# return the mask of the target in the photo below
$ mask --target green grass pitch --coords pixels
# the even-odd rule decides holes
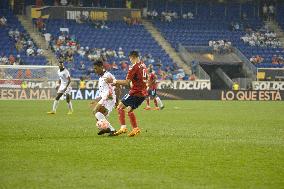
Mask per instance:
[[[165,101],[166,107],[163,111],[144,111],[142,106],[136,113],[138,123],[142,130],[141,135],[131,138],[124,135],[116,137],[98,136],[95,121],[88,107],[89,101],[72,101],[75,111],[73,115],[67,116],[67,104],[61,100],[56,115],[47,115],[46,112],[51,109],[52,101],[0,101],[0,188],[104,188],[216,188],[284,188],[284,102],[238,102],[206,101]],[[117,111],[111,113],[110,122],[118,129]]]

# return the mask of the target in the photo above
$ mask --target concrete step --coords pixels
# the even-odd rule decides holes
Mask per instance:
[[[151,22],[144,20],[142,22],[146,29],[150,32],[153,37],[158,43],[166,52],[175,63],[177,63],[177,65],[184,69],[185,73],[190,74],[191,74],[191,70],[181,58],[177,53],[173,47],[168,43],[159,31],[155,28]]]

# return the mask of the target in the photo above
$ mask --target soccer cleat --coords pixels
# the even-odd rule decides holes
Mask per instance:
[[[112,137],[113,136],[118,136],[114,134],[116,133],[116,131],[115,129],[114,131],[110,131],[108,136]]]
[[[158,107],[154,107],[153,110],[160,110],[160,108]]]
[[[121,128],[113,134],[116,136],[117,136],[121,134],[129,132],[128,131],[128,129],[126,128]]]
[[[110,133],[111,132],[110,128],[108,128],[100,130],[97,134],[100,135],[107,133]]]
[[[56,114],[56,112],[55,111],[51,111],[46,113],[51,115],[52,114]]]
[[[73,111],[68,111],[67,115],[72,115],[73,113]]]
[[[160,110],[162,110],[166,107],[164,106],[162,106],[161,105]]]
[[[128,137],[132,137],[136,136],[140,134],[141,130],[137,127],[138,128],[134,128],[128,135]]]
[[[151,108],[152,107],[148,106],[143,109],[145,110],[151,110]]]

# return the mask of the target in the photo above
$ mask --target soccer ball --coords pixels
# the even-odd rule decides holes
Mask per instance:
[[[97,121],[96,126],[97,126],[99,130],[106,129],[108,128],[109,124],[107,120],[99,120],[101,121]]]

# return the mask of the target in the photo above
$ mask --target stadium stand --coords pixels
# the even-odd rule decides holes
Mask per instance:
[[[163,69],[170,65],[174,65],[170,58],[145,29],[144,26],[139,24],[135,25],[128,25],[122,21],[110,21],[106,22],[106,28],[97,28],[95,24],[85,23],[79,24],[74,21],[76,20],[46,20],[46,28],[47,32],[51,33],[56,39],[61,35],[60,28],[69,28],[69,35],[75,37],[79,46],[84,48],[86,51],[86,48],[91,50],[96,48],[101,50],[104,49],[109,50],[107,49],[115,50],[117,53],[121,47],[122,48],[126,56],[131,50],[136,49],[141,53],[141,55],[153,57],[154,58],[147,59],[146,63],[147,65],[151,63],[155,65],[161,63]],[[89,73],[89,71],[92,67],[92,61],[85,56],[80,56],[78,52],[74,54],[74,65],[68,63],[67,65],[71,70],[73,77],[79,78],[90,74],[91,79],[97,79],[98,77],[93,73]],[[107,62],[111,63],[114,62],[117,64],[127,61],[127,57],[115,57],[113,56],[108,58]],[[126,73],[127,72],[120,69],[114,69],[113,71],[117,78],[124,78]],[[87,68],[84,70],[79,70],[81,60],[82,60]],[[157,71],[159,66],[155,66]]]
[[[180,14],[178,19],[173,19],[170,21],[158,19],[154,19],[153,22],[157,28],[161,31],[166,39],[177,49],[179,43],[188,46],[207,46],[210,40],[226,40],[231,42],[233,46],[239,48],[244,55],[249,59],[254,56],[260,55],[263,59],[263,62],[255,65],[258,67],[283,67],[283,64],[272,64],[272,58],[275,56],[280,57],[284,55],[284,50],[279,46],[271,46],[259,45],[251,46],[245,43],[240,39],[248,33],[253,31],[265,34],[266,30],[264,23],[258,16],[254,15],[254,13],[257,8],[252,3],[240,4],[236,3],[228,4],[228,7],[224,4],[210,5],[210,9],[208,4],[197,4],[187,3],[189,4],[182,7],[182,8],[175,6],[171,6],[167,9],[160,5],[153,5],[153,9],[157,10],[161,15],[163,10],[171,13],[174,11],[193,12],[198,14],[194,14],[193,19],[182,19]],[[238,29],[231,28],[238,24]],[[240,12],[240,5],[242,8],[242,12]]]
[[[256,67],[283,67],[283,64],[271,64],[276,57],[284,57],[284,50],[279,46],[251,46],[240,39],[247,34],[249,28],[256,32],[265,31],[264,23],[257,13],[259,9],[258,5],[251,2],[241,4],[237,3],[230,3],[226,4],[220,3],[215,4],[205,3],[196,3],[196,1],[185,1],[181,4],[176,1],[169,1],[165,4],[161,1],[149,1],[148,10],[155,10],[160,15],[169,13],[170,14],[174,13],[170,22],[162,21],[158,18],[153,20],[154,25],[160,30],[163,35],[172,45],[176,50],[179,43],[188,46],[208,46],[209,41],[225,40],[230,42],[236,47],[249,59],[257,62]],[[125,56],[131,49],[138,49],[144,56],[147,64],[153,63],[159,65],[155,67],[157,72],[161,69],[168,69],[168,65],[173,67],[173,61],[155,41],[146,29],[141,25],[136,25],[130,26],[121,21],[106,21],[107,28],[103,29],[98,29],[93,24],[87,23],[78,24],[75,20],[56,20],[46,19],[46,31],[51,33],[57,40],[60,35],[60,28],[69,28],[70,33],[69,36],[73,36],[76,41],[76,46],[90,49],[98,48],[99,49],[113,50],[118,52],[119,48],[123,49]],[[27,56],[25,52],[17,52],[13,41],[8,34],[10,29],[14,29],[18,28],[20,32],[26,32],[15,17],[10,11],[4,14],[7,18],[10,27],[0,27],[1,43],[1,56],[8,56],[12,53],[15,57],[19,54],[25,64],[31,64],[46,65],[46,59],[42,56]],[[92,63],[87,56],[81,56],[77,51],[72,57],[72,63],[66,66],[71,69],[73,77],[78,78],[87,76],[93,79],[98,79],[91,71]],[[100,7],[114,7],[118,8],[125,7],[124,1],[111,1],[103,0],[98,2]],[[283,13],[284,5],[278,6],[277,19],[283,29]],[[128,60],[126,58],[110,57],[108,59],[109,63],[115,62],[117,65]],[[124,78],[126,73],[123,69],[114,69],[113,71],[117,78]],[[98,6],[97,1],[91,3],[88,1],[78,1],[83,6]],[[44,0],[42,5],[54,5],[54,0]],[[30,5],[35,4],[35,0],[27,0],[24,5]],[[184,15],[191,12],[192,16]],[[56,52],[56,53],[60,59],[60,53]],[[238,24],[238,28],[233,28]]]
[[[38,49],[23,27],[20,23],[17,18],[11,11],[7,10],[2,10],[0,16],[1,19],[3,16],[7,19],[7,23],[6,26],[0,26],[0,54],[1,64],[14,64],[12,63],[6,62],[6,57],[10,57],[11,56],[16,57],[22,61],[18,62],[16,60],[16,64],[35,65],[46,65],[47,63],[45,57],[36,53]],[[28,47],[32,47],[32,48],[34,52],[32,56],[28,56],[26,51]],[[20,40],[19,41],[20,44],[21,42],[22,50],[17,50],[16,45],[16,40]]]
[[[277,10],[276,19],[278,23],[282,29],[283,31],[284,29],[284,3],[282,3],[278,5]]]

